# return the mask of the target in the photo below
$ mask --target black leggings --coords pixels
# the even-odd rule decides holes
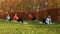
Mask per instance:
[[[19,22],[21,21],[23,24],[23,19],[18,19],[18,23]]]

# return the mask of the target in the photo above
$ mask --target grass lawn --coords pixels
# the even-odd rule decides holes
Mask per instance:
[[[40,24],[37,22],[30,22],[27,24],[18,24],[13,22],[3,21],[5,20],[0,20],[0,34],[60,34],[60,24],[49,24],[51,25],[44,24]]]

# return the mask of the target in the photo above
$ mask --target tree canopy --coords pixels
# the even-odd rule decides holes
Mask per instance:
[[[11,11],[11,10],[15,11],[19,10],[20,11],[27,11],[27,10],[31,11],[35,10],[36,11],[49,9],[54,8],[60,8],[60,0],[0,0],[0,10],[4,10]]]

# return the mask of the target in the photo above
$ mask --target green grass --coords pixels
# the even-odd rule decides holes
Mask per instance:
[[[0,34],[60,34],[60,24],[49,24],[51,25],[44,24],[40,24],[37,22],[29,22],[29,24],[18,24],[13,22],[3,21],[5,20],[0,20]]]

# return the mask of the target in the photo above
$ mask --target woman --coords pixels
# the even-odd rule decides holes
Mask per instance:
[[[33,17],[30,13],[29,15],[29,19],[32,20],[33,18]]]
[[[48,16],[46,20],[46,23],[49,24],[52,22],[51,17],[52,16]]]
[[[8,19],[6,20],[11,21],[11,19],[8,13],[7,18]]]
[[[15,14],[14,19],[16,23],[19,19],[20,18],[16,15],[18,14]]]

